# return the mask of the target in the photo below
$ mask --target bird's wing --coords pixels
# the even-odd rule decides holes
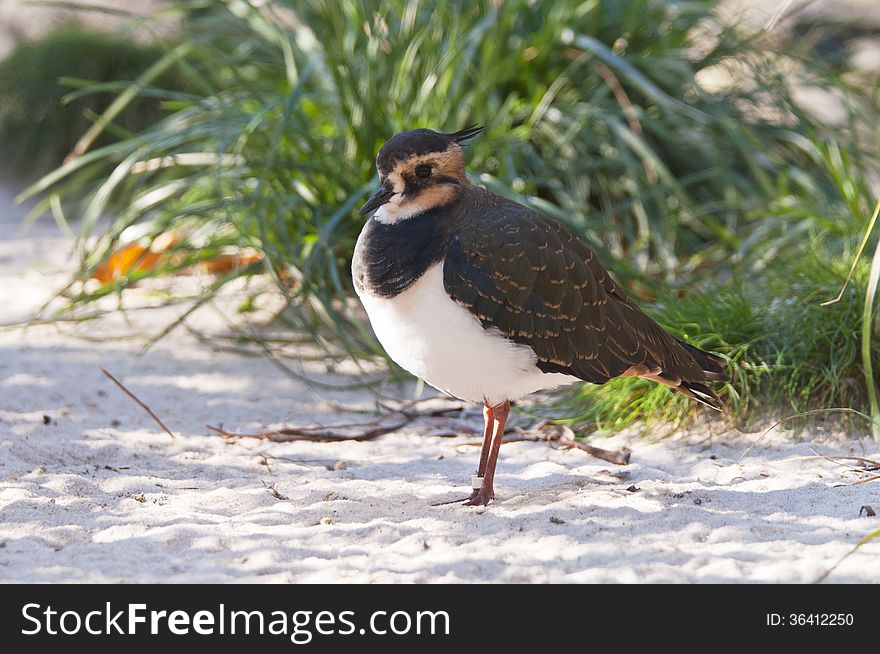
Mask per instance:
[[[679,341],[664,331],[619,289],[588,246],[563,225],[512,201],[485,209],[485,213],[468,217],[460,226],[451,243],[443,268],[445,289],[451,298],[477,316],[485,328],[496,328],[507,338],[530,347],[537,356],[537,365],[545,372],[561,372],[598,384],[621,375],[656,375],[664,379],[702,381],[707,379],[700,366]]]

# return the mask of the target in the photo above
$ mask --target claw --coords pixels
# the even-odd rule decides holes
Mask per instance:
[[[432,503],[431,506],[444,506],[452,504],[461,504],[465,506],[486,506],[490,501],[494,499],[494,491],[483,492],[483,489],[475,489],[469,497],[465,498],[457,498],[457,499]]]
[[[470,506],[485,506],[494,499],[494,493],[490,488],[487,492],[482,488],[473,492],[470,498],[465,501],[463,505]]]

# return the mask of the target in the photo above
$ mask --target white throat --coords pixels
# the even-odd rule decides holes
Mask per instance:
[[[412,201],[401,204],[403,197],[399,192],[392,196],[388,202],[377,209],[373,214],[373,218],[379,222],[385,224],[394,224],[425,212],[428,208],[417,202]]]

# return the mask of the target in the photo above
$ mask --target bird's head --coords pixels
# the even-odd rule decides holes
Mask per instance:
[[[374,218],[380,222],[394,223],[451,202],[460,186],[468,183],[465,173],[462,143],[479,133],[483,128],[473,125],[457,132],[448,134],[422,128],[399,133],[384,144],[377,157],[376,163],[380,178],[380,187],[360,209],[361,216],[375,211]]]

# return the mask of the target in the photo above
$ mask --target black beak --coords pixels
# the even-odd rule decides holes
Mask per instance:
[[[360,215],[365,215],[370,212],[374,211],[389,201],[389,200],[394,193],[393,190],[389,189],[382,185],[367,201],[359,210]]]

